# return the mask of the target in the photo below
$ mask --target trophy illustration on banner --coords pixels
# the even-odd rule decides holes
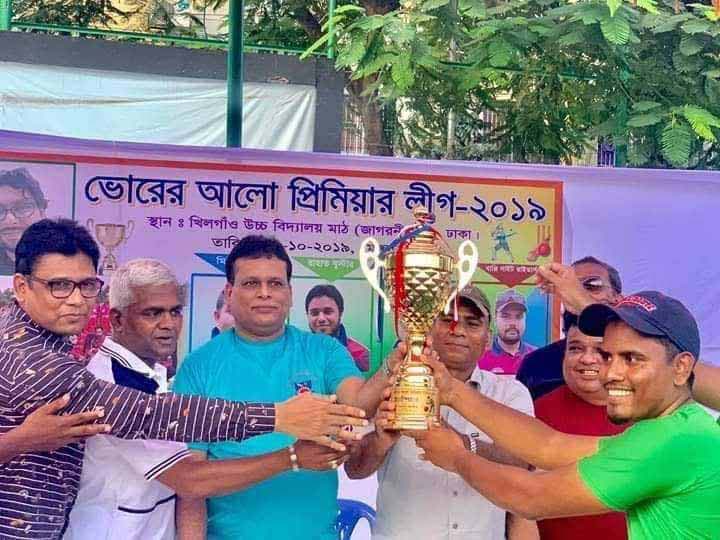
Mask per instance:
[[[425,430],[428,425],[439,421],[439,403],[438,394],[431,368],[421,361],[419,357],[424,347],[427,334],[439,313],[449,311],[458,292],[470,283],[478,262],[477,247],[468,239],[459,246],[457,262],[443,237],[431,226],[434,221],[433,215],[420,205],[413,209],[415,224],[405,227],[397,238],[382,250],[376,238],[365,238],[360,247],[360,263],[363,273],[372,287],[384,301],[386,313],[392,306],[396,328],[401,323],[407,331],[408,352],[402,363],[392,391],[392,398],[395,403],[395,419],[391,428],[401,430]],[[451,292],[453,273],[457,270],[456,289]],[[384,291],[380,281],[380,271],[384,268]]]
[[[106,254],[103,258],[99,270],[99,275],[110,274],[117,269],[118,263],[113,251],[131,236],[134,229],[134,222],[130,219],[126,225],[109,223],[100,223],[96,224],[92,218],[89,218],[86,223],[88,228],[93,231],[96,239],[106,249]]]

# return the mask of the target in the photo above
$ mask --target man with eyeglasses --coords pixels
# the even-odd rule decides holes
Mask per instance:
[[[69,399],[64,411],[70,414],[102,408],[102,417],[109,433],[122,438],[191,441],[241,440],[275,431],[281,431],[303,439],[313,439],[343,450],[344,446],[328,436],[351,438],[342,427],[347,424],[364,425],[364,412],[314,396],[307,396],[284,403],[262,402],[236,402],[168,394],[152,396],[127,387],[116,386],[96,378],[69,355],[70,345],[67,338],[82,331],[103,283],[96,276],[99,248],[87,230],[70,220],[43,219],[27,228],[16,247],[16,264],[13,282],[17,302],[0,324],[0,445],[11,430],[18,427],[37,409],[46,403],[69,393]],[[18,538],[59,539],[77,494],[84,449],[83,441],[75,441],[54,451],[25,451],[0,465],[0,538]]]
[[[44,217],[47,206],[47,202],[38,182],[24,167],[15,169],[0,171],[0,275],[12,275],[15,267],[15,248],[24,230],[32,223]]]
[[[556,263],[539,267],[537,275],[539,288],[549,294],[556,294],[562,300],[565,310],[578,314],[586,307],[594,303],[613,304],[619,300],[622,290],[622,282],[618,271],[610,265],[592,256],[587,256],[573,262],[571,266],[566,266]],[[533,399],[537,399],[564,384],[562,363],[566,348],[566,340],[562,339],[527,354],[524,359],[515,377],[529,389]]]
[[[181,393],[230,399],[279,399],[310,392],[337,395],[339,401],[360,407],[373,414],[388,383],[388,376],[380,369],[367,381],[361,376],[348,351],[339,341],[328,335],[301,330],[287,323],[292,300],[292,262],[281,242],[272,237],[252,235],[242,238],[226,258],[226,300],[235,322],[234,329],[222,333],[191,353],[182,364],[175,379],[174,390]],[[337,513],[338,476],[335,470],[347,457],[332,458],[327,463],[329,471],[302,471],[298,465],[302,460],[292,438],[281,435],[273,435],[242,443],[192,444],[192,448],[211,461],[233,458],[255,458],[247,475],[257,482],[246,489],[204,501],[180,498],[178,505],[179,521],[207,524],[209,538],[289,539],[337,540],[335,525]],[[278,469],[274,453],[289,446],[294,465],[292,470]],[[386,361],[391,367],[400,361],[400,353],[394,350]]]

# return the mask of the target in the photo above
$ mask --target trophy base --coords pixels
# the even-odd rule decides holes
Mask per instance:
[[[430,425],[438,424],[439,404],[439,397],[431,369],[423,363],[410,361],[402,367],[393,390],[391,399],[395,402],[395,417],[389,428],[395,430],[427,430]]]

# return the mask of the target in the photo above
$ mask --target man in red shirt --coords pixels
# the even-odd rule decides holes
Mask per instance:
[[[495,307],[496,334],[491,347],[481,358],[478,363],[479,368],[498,374],[516,374],[525,356],[537,348],[523,340],[526,327],[527,304],[524,296],[513,289],[508,289],[497,296]]]
[[[570,434],[596,436],[615,435],[625,430],[629,424],[615,425],[608,419],[606,409],[607,393],[599,378],[600,356],[597,348],[603,339],[585,335],[578,329],[578,317],[566,311],[563,316],[563,329],[567,339],[563,368],[565,384],[535,400],[536,417],[557,430]],[[541,540],[570,540],[580,538],[584,540],[627,540],[627,527],[624,514],[619,512],[598,515],[548,519],[537,521]]]

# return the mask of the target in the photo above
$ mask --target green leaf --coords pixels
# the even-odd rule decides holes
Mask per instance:
[[[580,9],[577,10],[577,14],[573,17],[573,20],[581,20],[586,25],[594,24],[601,21],[605,16],[606,18],[608,13],[605,8],[595,5],[582,5]]]
[[[651,101],[638,101],[633,106],[633,112],[643,112],[651,110],[661,106],[661,104],[657,102]]]
[[[336,63],[338,67],[350,67],[358,64],[365,54],[366,50],[366,46],[364,36],[358,35],[359,36],[354,36],[348,47],[341,51],[337,58],[337,62]]]
[[[628,151],[627,158],[629,164],[635,167],[645,165],[649,161],[651,153],[651,148],[649,144],[634,142],[628,146]]]
[[[623,2],[623,0],[606,0],[606,2],[610,12],[610,16],[613,17],[618,9],[619,9]]]
[[[694,135],[690,128],[686,124],[674,121],[667,124],[662,133],[661,140],[661,149],[663,157],[670,163],[675,166],[687,166],[689,160],[692,143],[694,139]]]
[[[703,50],[705,44],[704,40],[698,37],[694,36],[684,36],[680,42],[679,49],[682,54],[686,56],[691,56]]]
[[[587,38],[585,33],[581,31],[578,30],[562,36],[558,39],[558,43],[565,46],[575,45],[576,44],[585,42]]]
[[[489,44],[488,51],[490,65],[494,67],[507,67],[514,54],[514,48],[507,42],[503,40],[494,40]]]
[[[448,4],[450,0],[425,0],[422,5],[420,9],[423,11],[428,11],[440,8]]]
[[[391,53],[382,53],[369,61],[353,74],[353,79],[357,79],[371,75],[383,69],[387,66],[393,63],[396,58],[396,55]]]
[[[484,0],[460,0],[458,7],[459,12],[464,16],[479,19],[484,19],[487,15],[487,9]]]
[[[656,34],[670,32],[676,29],[677,26],[684,21],[695,18],[692,14],[688,13],[682,13],[682,14],[670,16],[671,17],[664,18],[663,22],[654,27],[653,32]]]
[[[657,7],[657,4],[655,0],[637,0],[637,6],[642,9],[650,13],[655,14],[659,14],[660,12]]]
[[[415,75],[411,68],[409,58],[406,56],[400,56],[396,62],[392,66],[391,75],[393,80],[402,92],[406,90],[414,83]]]
[[[706,140],[714,142],[716,138],[712,131],[712,127],[720,128],[720,119],[705,109],[697,106],[687,105],[682,110],[683,116],[687,119],[695,133]]]
[[[470,32],[471,37],[478,40],[484,40],[490,37],[496,33],[499,29],[496,22],[488,22],[481,24]]]
[[[634,128],[645,127],[657,124],[662,120],[665,115],[660,112],[652,112],[650,113],[634,115],[627,121],[627,125]]]
[[[720,77],[720,69],[710,69],[712,70],[705,71],[703,74],[707,77],[713,79],[719,79]]]
[[[681,27],[685,32],[689,34],[704,33],[709,31],[713,29],[713,25],[709,22],[705,20],[699,19],[693,19],[684,23]]]
[[[365,13],[365,9],[362,7],[350,4],[346,4],[335,8],[334,15],[338,15],[343,14],[348,12]]]
[[[618,15],[614,17],[605,16],[600,24],[601,30],[603,35],[608,42],[619,45],[623,45],[629,42],[631,30],[628,20],[624,16]]]
[[[382,15],[373,15],[361,18],[355,25],[358,28],[367,31],[371,31],[383,27],[387,22],[386,18]],[[348,30],[352,29],[352,27],[348,27]]]

